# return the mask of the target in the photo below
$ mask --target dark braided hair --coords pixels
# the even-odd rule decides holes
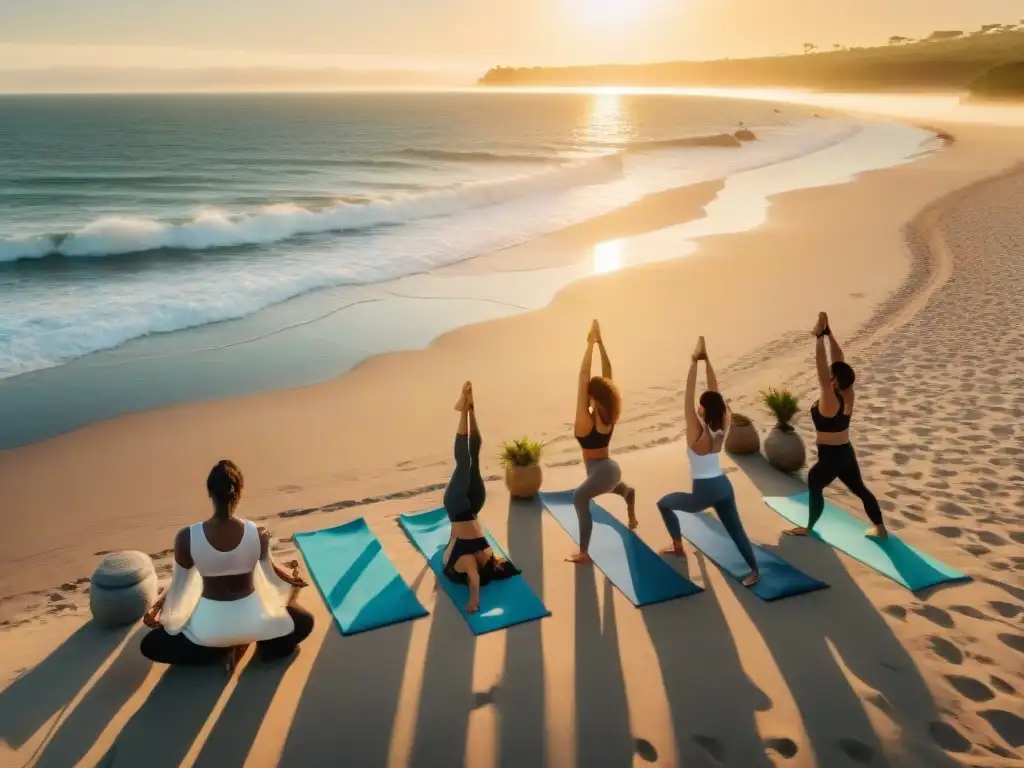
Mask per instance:
[[[241,471],[231,460],[221,460],[211,470],[207,479],[207,490],[214,504],[216,518],[226,519],[232,516],[240,500],[244,483],[244,479]]]

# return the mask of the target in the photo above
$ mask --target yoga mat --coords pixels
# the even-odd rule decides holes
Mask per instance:
[[[590,506],[594,526],[589,552],[595,564],[615,586],[637,607],[666,601],[698,593],[704,590],[682,576],[622,523],[592,500]],[[578,520],[572,499],[573,490],[540,494],[543,503],[576,544],[580,544]]]
[[[725,572],[739,581],[750,574],[750,568],[720,521],[708,514],[698,513],[675,512],[680,523],[682,535],[716,564]],[[762,600],[769,601],[827,588],[827,584],[810,577],[773,554],[751,543],[761,577],[758,583],[749,589]]]
[[[549,616],[550,613],[521,575],[498,581],[493,581],[480,589],[480,611],[467,614],[465,607],[469,597],[469,586],[452,582],[443,573],[443,556],[451,534],[451,528],[444,508],[417,514],[399,516],[400,525],[427,560],[440,585],[466,620],[474,634],[479,635]],[[496,554],[509,559],[501,547],[484,527],[485,535],[489,544]]]
[[[350,635],[428,615],[427,611],[401,577],[383,550],[379,541],[363,518],[340,526],[315,532],[296,533],[294,539],[305,560],[312,578],[343,634]]]
[[[940,583],[970,580],[968,576],[901,541],[890,532],[888,539],[879,540],[866,536],[865,532],[870,526],[869,521],[856,517],[826,501],[824,511],[813,531],[813,535],[914,592]],[[808,520],[808,493],[787,497],[764,497],[765,503],[796,526],[805,526]]]

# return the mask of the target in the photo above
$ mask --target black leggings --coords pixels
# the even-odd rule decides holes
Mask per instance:
[[[852,444],[837,445],[817,445],[818,461],[810,470],[808,476],[809,492],[809,518],[807,528],[812,529],[822,514],[824,507],[824,489],[838,478],[845,486],[861,500],[867,515],[873,524],[880,526],[884,525],[881,509],[877,500],[864,484]]]
[[[455,468],[444,495],[443,504],[451,522],[468,522],[475,519],[485,504],[486,492],[480,469],[479,455],[482,442],[480,434],[475,432],[470,435],[456,435],[454,446]]]
[[[162,626],[151,631],[141,640],[141,651],[144,656],[155,663],[178,665],[208,665],[225,663],[231,648],[201,646],[192,642],[183,634],[170,635]],[[292,632],[282,637],[257,642],[257,653],[262,661],[271,661],[286,657],[292,654],[299,643],[303,641],[312,631],[314,623],[313,615],[301,608],[290,606],[286,609],[294,621],[294,628]]]

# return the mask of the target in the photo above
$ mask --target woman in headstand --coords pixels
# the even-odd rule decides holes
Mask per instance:
[[[629,528],[634,530],[638,524],[635,515],[635,490],[623,482],[618,464],[610,458],[609,444],[621,411],[621,398],[612,378],[612,368],[602,339],[598,321],[594,319],[587,340],[588,344],[579,372],[574,433],[581,447],[587,477],[574,493],[573,500],[579,523],[580,537],[580,551],[566,560],[575,563],[590,563],[589,546],[593,529],[590,501],[598,495],[613,493],[626,499]],[[595,345],[599,350],[602,366],[602,376],[591,376],[593,352]]]
[[[851,417],[855,406],[855,371],[845,361],[841,347],[832,334],[826,313],[821,312],[813,332],[816,338],[816,366],[820,389],[819,400],[809,409],[816,432],[818,460],[808,473],[809,497],[808,527],[799,527],[786,531],[792,535],[809,535],[824,510],[824,489],[835,480],[839,480],[860,499],[873,526],[865,533],[869,536],[883,539],[888,537],[880,506],[876,498],[864,484],[849,433]],[[830,366],[825,347],[827,337],[832,361]]]
[[[278,565],[270,553],[270,533],[236,514],[244,484],[242,473],[232,461],[222,460],[208,473],[207,488],[214,512],[210,518],[179,531],[174,541],[172,583],[142,619],[151,631],[141,640],[141,653],[155,663],[189,665],[222,664],[231,671],[249,644],[256,643],[260,659],[269,661],[290,656],[313,629],[313,615],[292,604],[296,590],[308,585],[299,575],[297,561]]]
[[[491,582],[509,578],[520,573],[512,563],[495,554],[487,541],[484,529],[477,517],[485,503],[486,491],[480,468],[479,455],[482,442],[476,420],[471,382],[466,382],[455,408],[460,414],[460,421],[454,444],[455,468],[444,495],[444,506],[451,524],[451,538],[443,554],[444,574],[453,582],[468,585],[470,594],[466,609],[470,613],[480,610],[480,588]]]
[[[699,338],[692,356],[685,389],[686,443],[692,481],[692,491],[671,493],[662,498],[657,505],[672,540],[672,546],[665,554],[684,555],[681,528],[675,512],[697,513],[712,506],[752,572],[741,582],[748,587],[756,584],[760,577],[754,553],[739,516],[732,484],[723,472],[720,463],[720,455],[731,420],[731,412],[719,391],[716,374],[707,354],[704,337]],[[699,364],[703,360],[706,364],[707,390],[700,396],[699,404],[695,403],[696,382]]]

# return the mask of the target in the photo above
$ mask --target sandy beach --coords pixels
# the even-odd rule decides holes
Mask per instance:
[[[152,410],[99,423],[0,455],[3,537],[0,552],[0,767],[96,765],[625,766],[1024,766],[1024,352],[1024,216],[1024,139],[1019,128],[961,124],[954,117],[928,121],[957,140],[911,164],[867,173],[852,183],[786,193],[773,198],[767,224],[750,232],[704,239],[695,255],[606,274],[569,286],[542,310],[458,329],[422,350],[374,357],[337,380],[304,388]],[[831,587],[775,603],[760,602],[691,547],[680,567],[705,593],[637,610],[596,570],[563,563],[573,544],[550,515],[534,504],[509,501],[495,457],[499,441],[527,434],[545,441],[545,489],[573,488],[583,476],[571,431],[575,378],[591,318],[599,317],[626,404],[612,449],[638,494],[639,535],[654,548],[668,544],[654,501],[667,491],[688,489],[681,402],[687,359],[696,335],[705,334],[729,401],[766,432],[773,424],[757,403],[758,390],[783,384],[802,396],[798,432],[813,443],[807,411],[815,392],[809,329],[823,308],[858,373],[858,409],[852,427],[862,466],[894,534],[971,576],[971,581],[916,595],[820,542],[779,536],[787,525],[760,497],[798,492],[803,481],[779,474],[758,457],[725,461],[751,538]],[[364,516],[431,616],[343,639],[313,588],[300,597],[319,623],[292,663],[272,669],[245,662],[234,675],[151,666],[137,651],[144,629],[105,633],[87,623],[87,577],[103,552],[130,548],[149,552],[164,575],[175,530],[206,515],[205,472],[221,457],[237,461],[247,478],[243,514],[273,528],[281,556],[295,554],[290,535]],[[472,378],[485,442],[486,522],[553,614],[545,619],[476,638],[395,522],[396,515],[436,507],[450,471],[455,397],[465,379]],[[577,246],[648,231],[691,217],[720,189],[712,183],[679,198],[663,197],[563,235]],[[834,486],[827,497],[859,515],[857,501]],[[620,499],[601,502],[624,519]]]

